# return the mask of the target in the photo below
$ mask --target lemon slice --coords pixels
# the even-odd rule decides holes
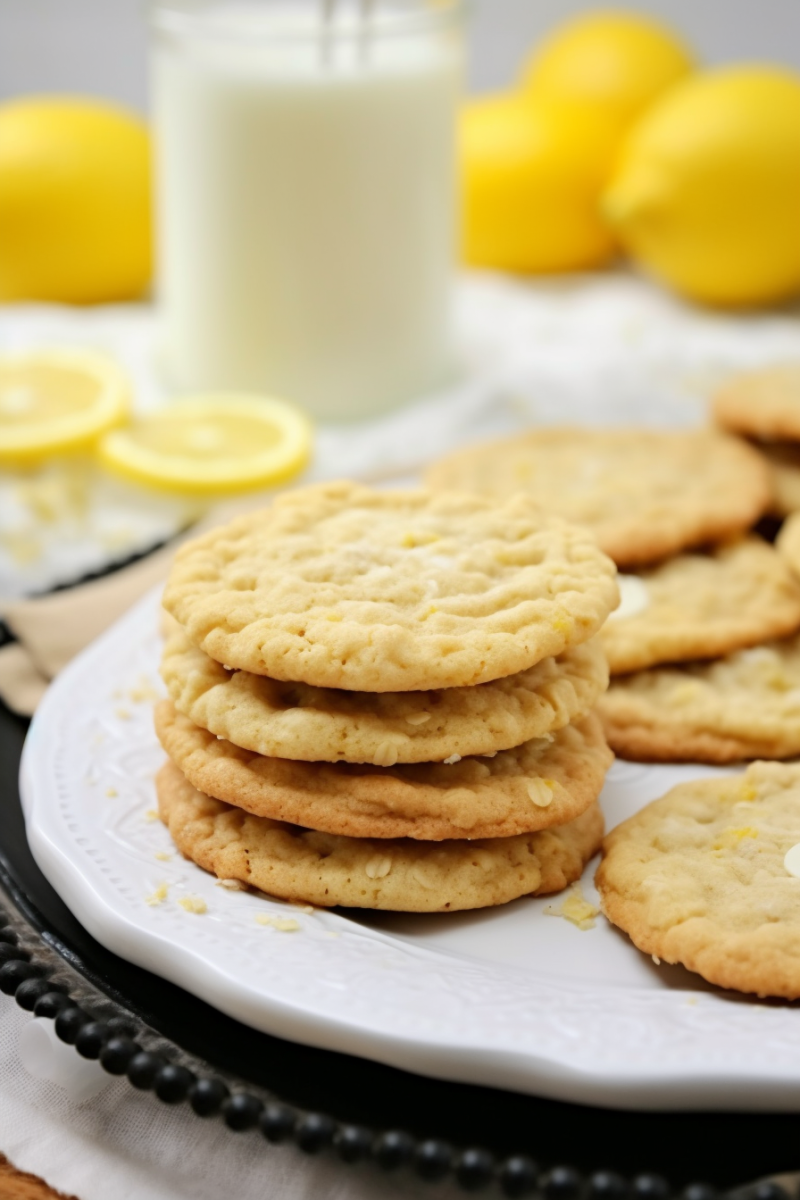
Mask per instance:
[[[83,448],[108,429],[126,418],[130,405],[130,386],[123,372],[111,359],[88,351],[51,349],[0,356],[0,465],[25,465],[54,454]]]
[[[312,440],[312,425],[306,416],[294,406],[277,398],[221,393],[180,401],[129,426],[106,434],[97,447],[102,462],[109,469],[132,480],[173,491],[200,494],[214,494],[247,490],[279,483],[298,473],[309,459]]]

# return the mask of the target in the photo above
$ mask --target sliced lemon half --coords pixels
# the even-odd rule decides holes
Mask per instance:
[[[90,351],[49,349],[0,356],[0,465],[25,465],[55,454],[84,448],[105,431],[124,420],[129,412],[131,396],[130,385],[123,371],[112,359]]]
[[[218,494],[253,489],[283,482],[299,472],[309,460],[312,442],[312,427],[308,418],[295,406],[278,398],[222,393],[181,400],[125,428],[114,430],[104,435],[97,449],[101,460],[108,469],[134,481],[177,492],[197,494]]]

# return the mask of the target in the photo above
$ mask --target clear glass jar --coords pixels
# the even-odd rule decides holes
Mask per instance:
[[[162,365],[171,384],[182,389],[248,389],[285,395],[321,418],[357,418],[384,411],[443,382],[451,371],[451,301],[456,245],[455,121],[463,71],[462,0],[322,0],[287,3],[276,0],[158,0],[153,9],[152,89],[156,131],[157,243]]]

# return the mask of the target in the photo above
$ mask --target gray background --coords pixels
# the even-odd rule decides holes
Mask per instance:
[[[146,0],[0,0],[0,99],[26,92],[75,92],[112,98],[140,109],[147,107],[146,43]],[[626,6],[657,15],[671,22],[693,44],[699,56],[708,63],[738,60],[772,60],[800,67],[800,0],[633,0]],[[470,89],[482,90],[503,86],[512,79],[528,48],[545,30],[568,15],[604,3],[587,0],[472,0]]]

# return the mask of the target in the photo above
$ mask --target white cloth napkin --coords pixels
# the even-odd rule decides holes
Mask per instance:
[[[186,1104],[168,1108],[150,1094],[136,1091],[123,1079],[115,1078],[104,1091],[80,1106],[70,1101],[62,1089],[30,1077],[19,1060],[18,1045],[21,1029],[33,1017],[19,1009],[11,998],[0,995],[0,1149],[19,1169],[40,1175],[53,1187],[84,1200],[215,1200],[232,1195],[241,1200],[403,1200],[424,1196],[434,1200],[454,1200],[462,1194],[449,1184],[434,1186],[417,1181],[409,1171],[387,1176],[371,1165],[343,1166],[331,1152],[309,1158],[291,1145],[272,1146],[256,1131],[233,1133],[218,1119],[200,1120]]]

